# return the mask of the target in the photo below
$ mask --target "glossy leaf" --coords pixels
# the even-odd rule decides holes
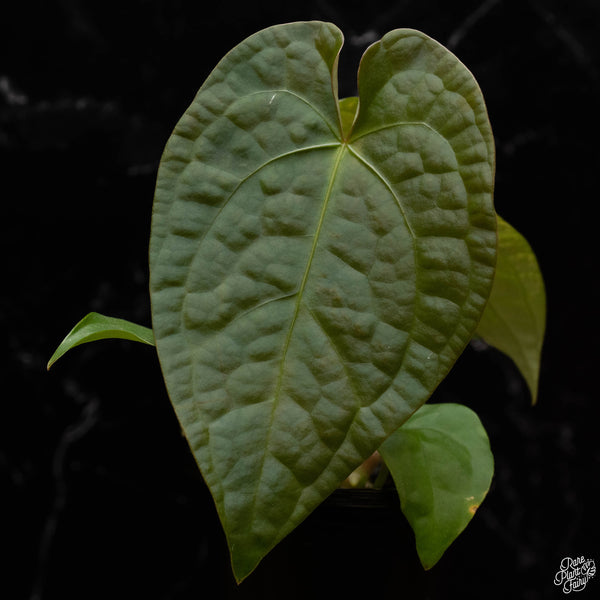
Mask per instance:
[[[339,101],[341,127],[343,136],[346,137],[351,133],[353,125],[358,109],[359,97],[348,97]]]
[[[428,569],[435,565],[445,551],[468,524],[488,492],[493,475],[494,463],[487,435],[477,415],[465,406],[454,404],[440,404],[423,406],[381,446],[380,452],[389,469],[399,494],[402,509],[415,534],[417,551],[423,566]]]
[[[236,578],[242,581],[274,545],[290,532],[429,397],[471,338],[490,290],[495,262],[496,223],[492,200],[494,144],[482,96],[471,74],[452,54],[422,33],[410,30],[394,30],[365,52],[359,70],[360,108],[354,124],[339,115],[336,68],[343,34],[332,24],[309,22],[270,27],[248,38],[225,56],[205,82],[168,140],[157,179],[150,248],[150,279],[154,332],[167,389],[194,455],[212,493],[227,536]],[[343,112],[351,115],[351,103],[342,104]]]
[[[154,345],[154,336],[151,329],[133,323],[126,320],[105,316],[92,311],[74,326],[61,343],[50,359],[47,366],[48,369],[61,357],[68,351],[75,347],[84,343],[105,339],[115,338],[141,342],[150,345]]]
[[[529,388],[534,404],[537,399],[538,384],[542,347],[545,333],[546,305],[544,282],[535,256],[529,244],[524,237],[505,221],[498,216],[498,252],[496,272],[491,294],[476,332],[483,339],[509,356],[517,365]]]

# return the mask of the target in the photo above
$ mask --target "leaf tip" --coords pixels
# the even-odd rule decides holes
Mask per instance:
[[[419,560],[424,570],[427,571],[431,570],[437,563],[441,557],[441,554],[435,558],[429,556],[423,555],[417,551],[419,556]]]
[[[53,365],[57,362],[58,359],[62,356],[63,352],[59,352],[60,348],[60,346],[52,355],[48,361],[46,367],[46,371],[49,371]]]

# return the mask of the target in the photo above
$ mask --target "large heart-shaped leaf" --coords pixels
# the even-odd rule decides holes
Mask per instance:
[[[417,551],[424,567],[428,569],[435,565],[448,547],[465,528],[488,492],[492,479],[494,467],[493,458],[486,432],[476,414],[466,407],[458,404],[426,405],[422,407],[401,427],[384,442],[379,451],[390,471],[399,494],[402,508],[415,533]]]
[[[533,404],[537,399],[538,384],[542,347],[545,333],[546,305],[545,287],[536,257],[526,239],[502,218],[498,217],[498,250],[497,267],[490,297],[476,331],[476,334],[511,358],[519,369],[529,388]]]
[[[471,74],[451,53],[423,34],[412,30],[394,30],[366,51],[359,70],[360,109],[353,124],[347,117],[342,128],[337,92],[337,63],[343,34],[332,24],[309,22],[274,26],[253,35],[227,54],[207,79],[168,142],[159,169],[149,250],[153,328],[167,389],[196,460],[213,495],[230,546],[234,574],[239,581],[425,401],[451,367],[473,333],[490,290],[495,265],[496,221],[492,201],[494,149],[483,98]]]

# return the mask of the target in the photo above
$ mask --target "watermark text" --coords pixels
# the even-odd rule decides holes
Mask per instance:
[[[567,594],[573,591],[583,591],[591,578],[593,578],[596,572],[596,567],[593,559],[587,559],[583,556],[574,558],[568,557],[563,558],[560,564],[560,568],[557,572],[554,578],[554,585],[562,587],[562,591]]]

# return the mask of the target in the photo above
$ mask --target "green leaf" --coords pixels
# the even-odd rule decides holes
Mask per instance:
[[[415,534],[418,555],[424,568],[428,569],[435,565],[445,551],[468,524],[488,492],[491,482],[494,468],[493,459],[487,435],[477,415],[465,406],[454,404],[439,404],[423,406],[381,446],[380,452],[389,469],[399,494],[402,509]]]
[[[545,333],[546,303],[544,283],[535,255],[525,238],[504,220],[498,216],[498,251],[496,272],[491,294],[476,332],[483,339],[509,356],[520,370],[529,388],[534,404],[537,399],[538,384],[542,347]]]
[[[342,131],[342,135],[347,138],[351,133],[353,125],[358,109],[359,97],[350,97],[339,100],[340,114],[340,119]]]
[[[471,338],[491,288],[496,252],[496,221],[492,201],[494,157],[493,139],[481,93],[471,74],[450,52],[420,32],[397,29],[365,52],[359,71],[360,108],[351,132],[347,119],[342,127],[337,91],[337,63],[343,35],[333,24],[307,22],[275,26],[256,33],[228,53],[206,80],[167,143],[158,174],[150,246],[150,281],[154,333],[168,392],[198,464],[211,491],[229,542],[235,578],[242,581],[273,546],[289,533],[429,397]]]
[[[154,337],[151,329],[132,323],[126,320],[104,316],[95,312],[91,312],[78,322],[60,344],[50,359],[47,366],[48,369],[61,357],[68,351],[81,344],[103,339],[115,338],[141,342],[150,345],[154,345]]]

